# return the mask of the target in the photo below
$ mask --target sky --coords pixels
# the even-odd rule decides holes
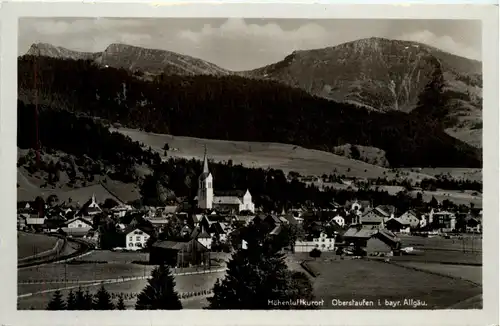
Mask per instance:
[[[408,20],[332,19],[316,20],[294,19],[244,19],[238,18],[218,19],[156,18],[22,18],[19,23],[18,53],[23,55],[33,43],[48,43],[73,50],[89,52],[103,51],[109,44],[120,43],[158,49],[163,49],[203,59],[230,70],[244,70],[257,68],[279,61],[295,50],[303,50],[328,47],[355,40],[370,37],[380,37],[421,42],[454,54],[481,61],[481,21],[467,20]]]

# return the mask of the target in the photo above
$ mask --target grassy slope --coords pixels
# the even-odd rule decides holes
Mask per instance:
[[[42,234],[35,234],[19,232],[17,234],[18,258],[23,258],[31,256],[45,251],[50,250],[54,247],[58,239],[59,238],[47,236]]]
[[[299,146],[276,143],[233,141],[217,140],[149,133],[133,129],[124,128],[116,129],[112,128],[111,131],[117,131],[129,137],[134,141],[139,141],[163,154],[162,147],[168,142],[170,149],[167,153],[167,157],[177,157],[202,159],[204,152],[204,146],[206,145],[209,157],[216,161],[227,161],[231,159],[234,164],[241,164],[248,167],[254,167],[282,169],[286,172],[294,171],[304,175],[314,175],[331,174],[336,169],[336,174],[343,174],[354,177],[367,178],[377,177],[390,176],[391,172],[385,168],[350,159],[327,152],[316,150],[307,149]],[[421,178],[431,176],[421,174]],[[410,173],[415,177],[420,174]]]

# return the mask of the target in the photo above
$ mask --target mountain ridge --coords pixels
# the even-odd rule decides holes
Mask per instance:
[[[398,111],[409,113],[416,107],[418,97],[424,89],[434,71],[436,59],[441,64],[445,83],[444,91],[449,99],[446,108],[448,112],[442,124],[447,133],[478,148],[482,148],[482,62],[454,55],[425,44],[410,41],[392,40],[374,37],[344,43],[334,46],[310,50],[296,50],[280,61],[260,68],[244,71],[230,71],[203,60],[165,50],[149,49],[116,43],[110,44],[103,52],[83,53],[45,44],[38,52],[41,56],[60,58],[92,60],[100,65],[126,69],[145,78],[152,78],[159,74],[192,76],[205,74],[219,76],[236,75],[247,78],[273,80],[291,87],[299,88],[313,95],[340,102],[348,103],[368,110],[381,112]],[[37,53],[30,49],[27,54]]]

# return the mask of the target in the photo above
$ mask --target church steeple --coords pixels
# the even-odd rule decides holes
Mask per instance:
[[[209,172],[208,166],[207,153],[207,148],[205,144],[204,155],[203,170],[203,174],[208,174]]]

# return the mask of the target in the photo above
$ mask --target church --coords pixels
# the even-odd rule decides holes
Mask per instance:
[[[230,191],[214,191],[213,186],[213,177],[209,170],[206,148],[203,163],[203,170],[198,179],[197,203],[198,209],[225,209],[237,212],[246,211],[255,212],[255,206],[252,200],[252,197],[248,189],[245,191],[234,190]]]

